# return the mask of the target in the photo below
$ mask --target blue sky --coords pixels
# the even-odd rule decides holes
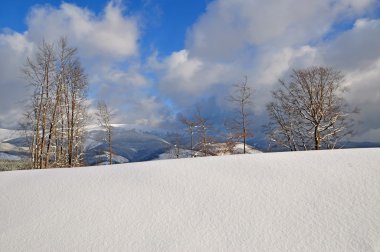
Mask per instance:
[[[233,112],[233,108],[225,99],[231,90],[232,85],[239,82],[247,75],[249,84],[254,90],[254,105],[251,109],[255,116],[255,131],[260,133],[262,124],[266,122],[265,104],[269,102],[271,91],[278,86],[278,79],[287,77],[292,69],[303,68],[315,65],[331,66],[342,71],[346,77],[345,85],[352,91],[345,98],[362,111],[357,119],[362,122],[356,128],[358,133],[354,140],[361,141],[380,141],[380,120],[375,115],[380,105],[380,16],[378,0],[268,0],[264,1],[258,0],[157,0],[65,1],[17,1],[3,0],[0,6],[0,65],[0,127],[14,127],[21,114],[27,95],[24,87],[26,83],[20,76],[20,69],[27,57],[33,57],[37,46],[44,39],[52,42],[61,36],[66,36],[71,45],[78,48],[79,56],[89,78],[91,103],[104,98],[117,113],[116,122],[129,124],[130,127],[168,131],[178,128],[177,113],[190,114],[199,105],[204,114],[212,118],[215,125],[222,127],[224,122]]]

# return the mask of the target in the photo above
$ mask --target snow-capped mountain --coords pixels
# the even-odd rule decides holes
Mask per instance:
[[[139,132],[135,130],[131,130],[122,126],[113,127],[112,138],[112,147],[113,163],[123,163],[130,162],[145,161],[154,159],[171,148],[171,144],[165,140],[152,134]],[[87,164],[91,165],[107,163],[108,157],[107,158],[108,150],[107,144],[103,141],[105,132],[96,127],[89,130],[85,144],[85,159]]]
[[[113,130],[112,143],[113,163],[121,163],[141,161],[151,160],[156,158],[161,154],[165,152],[171,148],[171,144],[158,136],[129,129],[123,125],[114,125]],[[28,144],[24,132],[20,130],[16,130],[0,129],[0,159],[13,160],[17,160],[27,158],[29,157],[28,150]],[[108,163],[107,152],[108,147],[104,141],[104,131],[98,127],[94,126],[89,126],[87,129],[87,136],[85,144],[85,161],[87,165],[103,164]]]
[[[0,159],[11,160],[19,160],[28,157],[28,145],[24,136],[24,132],[20,130],[19,130],[0,129]]]

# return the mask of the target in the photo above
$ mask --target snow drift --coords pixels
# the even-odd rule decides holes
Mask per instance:
[[[352,149],[344,150],[242,155],[158,161],[73,169],[59,169],[5,172],[0,173],[0,251],[216,251],[380,251],[380,149]]]

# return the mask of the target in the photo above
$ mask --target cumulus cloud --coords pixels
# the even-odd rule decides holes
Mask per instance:
[[[22,78],[21,69],[26,59],[25,57],[32,54],[34,45],[28,41],[23,34],[9,32],[5,34],[0,34],[0,56],[2,60],[0,62],[0,102],[1,100],[0,109],[0,127],[10,127],[16,125],[21,113],[22,105],[21,103],[27,94],[27,88],[25,80]]]
[[[380,40],[380,20],[372,19],[358,19],[354,24],[353,28],[338,35],[334,41],[325,44],[318,48],[323,62],[341,70],[346,76],[346,84],[351,91],[347,94],[347,100],[360,109],[360,113],[357,118],[362,122],[357,128],[358,133],[357,140],[362,135],[364,140],[369,141],[368,135],[372,135],[366,131],[377,132],[380,128],[380,122],[377,115],[379,111],[380,101],[380,49],[378,45]],[[372,141],[379,141],[379,136]]]
[[[333,41],[325,45],[321,49],[321,53],[325,61],[331,65],[335,65],[343,69],[351,71],[360,68],[366,68],[375,62],[379,58],[380,52],[379,42],[380,40],[380,20],[362,19],[356,20],[352,29],[342,33]]]
[[[183,105],[189,104],[191,98],[194,103],[194,96],[199,96],[203,93],[207,94],[214,85],[220,84],[218,81],[224,77],[232,80],[232,72],[234,71],[233,67],[221,63],[207,64],[201,60],[195,57],[190,58],[187,49],[174,53],[167,58],[160,64],[154,66],[154,68],[157,72],[160,78],[160,90],[162,95],[169,97],[175,97],[175,100]]]
[[[138,54],[138,47],[139,29],[136,17],[123,15],[123,7],[120,2],[112,1],[106,5],[103,14],[97,15],[89,10],[67,3],[62,3],[58,9],[50,6],[37,6],[33,8],[27,18],[28,30],[27,36],[29,40],[39,43],[42,39],[57,40],[60,36],[65,36],[69,37],[71,43],[78,47],[82,55],[89,57],[105,57],[118,58],[122,59],[126,57],[133,56]]]
[[[309,1],[297,0],[271,1],[241,0],[218,0],[209,5],[207,11],[190,30],[187,39],[187,47],[190,51],[192,55],[209,59],[215,59],[219,60],[224,59],[229,60],[235,56],[241,50],[247,46],[274,46],[303,45],[315,40],[319,40],[322,36],[328,32],[333,24],[341,19],[351,19],[356,16],[360,16],[364,11],[376,2],[372,0],[358,1],[313,0]]]

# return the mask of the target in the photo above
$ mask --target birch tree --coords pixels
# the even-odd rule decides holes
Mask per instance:
[[[25,77],[28,81],[33,90],[33,93],[31,101],[31,106],[32,110],[30,112],[26,113],[30,121],[31,130],[34,131],[31,142],[31,155],[33,166],[33,168],[44,168],[47,166],[46,161],[47,154],[45,150],[47,127],[50,117],[50,109],[53,101],[52,96],[55,88],[54,75],[56,59],[55,57],[53,45],[43,41],[41,46],[39,47],[34,59],[27,58],[26,66],[22,70]]]
[[[108,156],[109,164],[112,164],[112,130],[113,128],[111,124],[112,116],[112,114],[107,104],[103,101],[99,101],[97,105],[97,109],[96,116],[99,124],[105,132],[105,136],[104,140],[108,146]]]
[[[49,43],[43,42],[39,48],[34,58],[28,58],[25,66],[22,71],[26,79],[33,89],[33,93],[31,96],[31,109],[25,113],[27,122],[23,125],[29,125],[31,134],[30,141],[31,156],[33,168],[59,167],[64,166],[69,167],[81,165],[83,158],[83,146],[87,114],[86,99],[87,81],[86,76],[77,56],[77,52],[76,48],[69,47],[66,39],[62,38],[56,43]]]
[[[352,133],[351,127],[353,122],[352,115],[355,111],[350,111],[342,95],[348,90],[342,85],[344,78],[342,73],[331,68],[314,66],[310,68],[298,70],[294,70],[288,81],[280,80],[280,87],[272,93],[272,101],[267,106],[270,121],[267,127],[267,135],[272,144],[283,147],[293,151],[315,149],[332,149],[336,147],[338,142],[347,135]]]

